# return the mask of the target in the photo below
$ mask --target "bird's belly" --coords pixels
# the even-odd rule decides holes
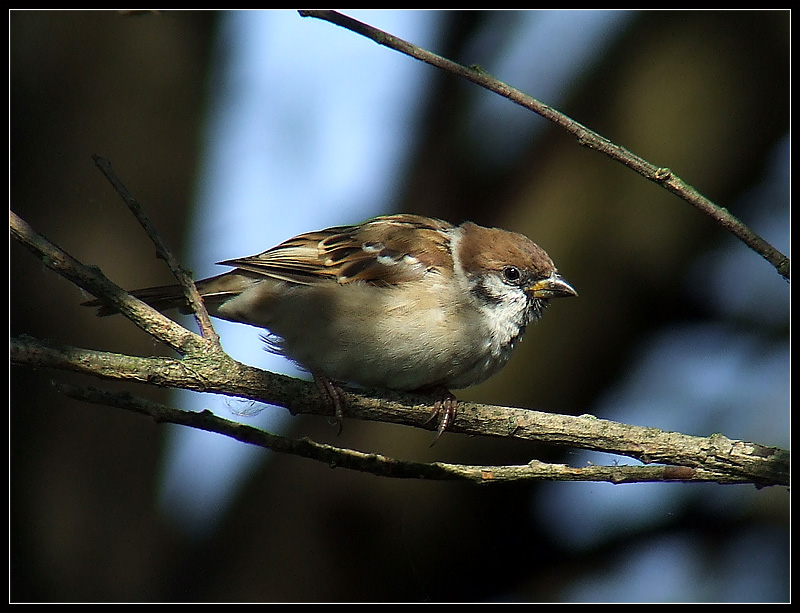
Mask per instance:
[[[508,360],[511,350],[499,347],[475,328],[479,325],[475,312],[459,306],[434,287],[419,299],[411,300],[395,288],[383,288],[356,283],[345,286],[302,288],[285,294],[272,305],[267,328],[279,338],[277,345],[281,353],[311,372],[339,381],[370,387],[409,390],[438,386],[457,389],[481,382],[498,371]],[[464,335],[463,330],[466,325],[475,333]]]

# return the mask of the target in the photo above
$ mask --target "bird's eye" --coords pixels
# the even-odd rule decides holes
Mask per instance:
[[[508,266],[503,269],[502,273],[505,280],[510,283],[517,283],[521,278],[521,274],[520,270],[516,267],[512,266]]]

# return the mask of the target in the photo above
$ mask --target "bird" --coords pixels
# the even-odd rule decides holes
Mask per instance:
[[[477,385],[503,369],[530,324],[540,319],[551,298],[578,296],[576,291],[559,273],[549,255],[526,235],[465,221],[458,226],[439,219],[411,214],[377,216],[358,224],[338,226],[300,234],[258,254],[219,262],[234,269],[195,283],[211,316],[260,328],[268,349],[287,358],[311,373],[325,402],[332,405],[341,429],[346,397],[338,384],[400,391],[433,393],[436,398],[430,419],[439,418],[434,444],[456,417],[457,401],[451,390]],[[188,303],[179,284],[134,290],[132,294],[160,311],[176,308],[188,313]],[[112,314],[117,309],[99,299],[83,303],[97,308],[100,316]]]

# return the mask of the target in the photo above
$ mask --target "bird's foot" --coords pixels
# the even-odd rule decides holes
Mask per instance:
[[[436,435],[431,443],[431,447],[437,442],[443,433],[453,422],[456,416],[458,400],[447,388],[441,387],[434,390],[435,402],[429,418],[426,423],[438,418],[438,425]]]
[[[321,399],[334,413],[338,427],[337,435],[342,433],[343,426],[343,415],[344,409],[347,405],[347,398],[345,392],[328,378],[318,374],[314,373],[313,376],[314,381],[317,386]]]

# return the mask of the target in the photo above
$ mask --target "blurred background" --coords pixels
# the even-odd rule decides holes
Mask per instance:
[[[553,304],[500,375],[458,395],[464,399],[600,417],[703,436],[715,434],[789,448],[789,286],[768,263],[681,200],[576,141],[543,119],[505,100],[336,26],[286,11],[120,13],[10,11],[10,208],[84,264],[98,265],[116,283],[131,288],[172,282],[151,243],[92,162],[92,153],[105,156],[197,278],[223,271],[214,262],[261,251],[299,232],[401,211],[494,225],[525,233],[546,249],[581,297]],[[10,367],[10,599],[14,601],[226,601],[781,602],[789,600],[789,494],[787,489],[713,485],[551,483],[493,486],[390,480],[252,449],[218,436],[162,425],[123,411],[82,404],[53,393],[51,379],[99,384],[67,373]],[[785,11],[383,11],[352,11],[352,16],[446,57],[487,71],[687,181],[789,255],[789,12]],[[446,435],[431,449],[429,431],[349,420],[340,437],[329,420],[234,400],[100,382],[190,410],[205,409],[270,430],[406,459],[487,464],[525,463],[533,458],[577,465],[633,460],[519,442]],[[78,304],[88,297],[14,243],[10,245],[10,332],[138,356],[170,353],[121,317],[100,320]],[[256,330],[222,323],[217,327],[228,353],[251,365],[303,376],[263,350]]]

